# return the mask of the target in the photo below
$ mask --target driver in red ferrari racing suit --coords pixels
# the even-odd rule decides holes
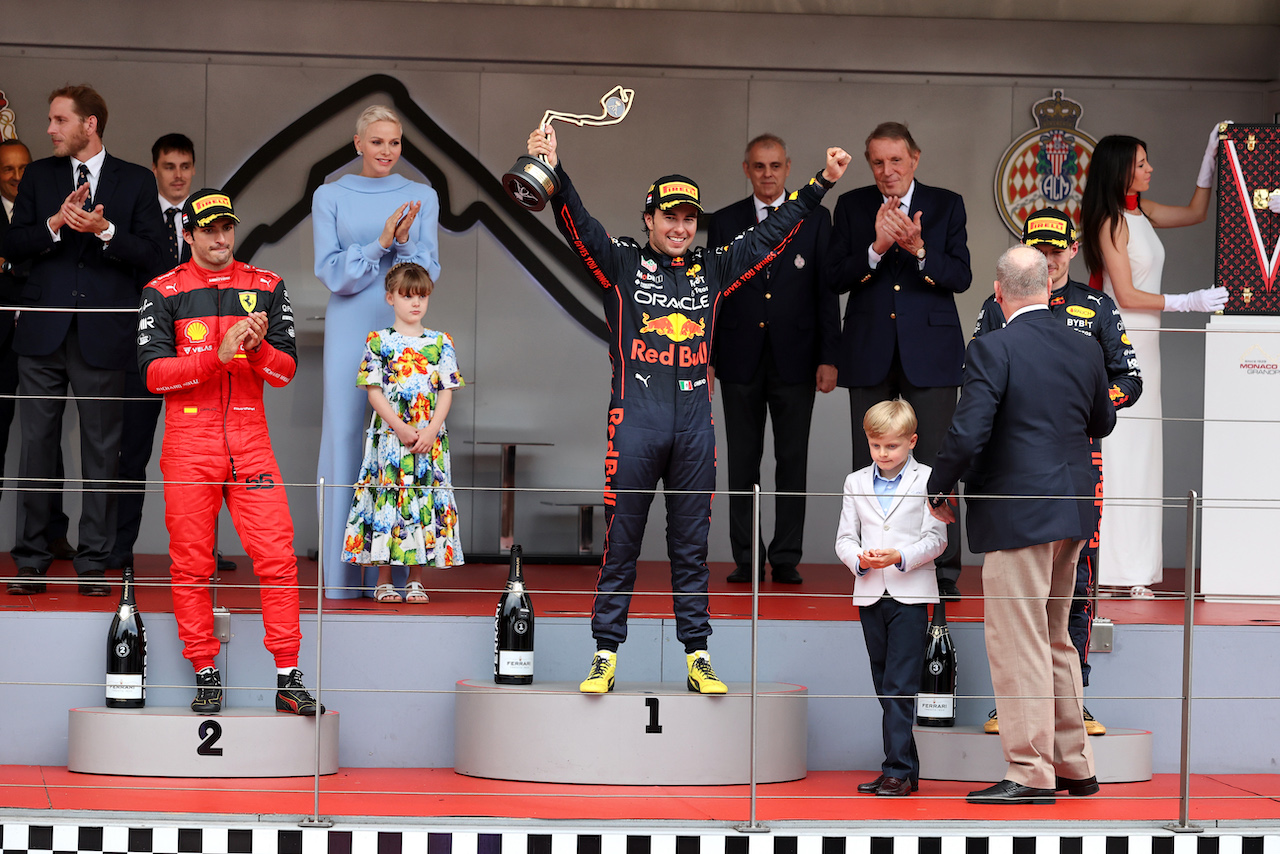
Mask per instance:
[[[555,131],[542,127],[529,134],[528,152],[553,166],[563,186],[551,199],[557,226],[590,275],[602,288],[613,372],[605,470],[605,544],[592,615],[592,631],[598,647],[581,692],[604,693],[613,690],[617,648],[626,639],[628,611],[645,524],[658,480],[664,483],[667,517],[667,540],[678,638],[685,647],[689,691],[724,694],[728,688],[716,677],[706,650],[709,634],[707,558],[711,496],[715,488],[715,442],[706,364],[719,304],[745,281],[762,273],[846,169],[850,156],[840,148],[827,149],[825,169],[763,222],[721,248],[692,247],[701,208],[697,183],[679,174],[662,177],[648,189],[643,216],[647,245],[626,237],[612,239],[601,224],[589,215],[557,159]]]
[[[192,259],[152,281],[142,292],[138,334],[140,372],[149,390],[165,398],[165,427],[160,465],[163,474],[166,524],[169,533],[174,609],[184,654],[196,671],[197,691],[192,710],[213,715],[222,709],[222,683],[214,660],[219,651],[208,586],[215,569],[216,520],[224,498],[260,582],[265,645],[277,664],[276,710],[309,716],[317,714],[317,703],[306,690],[297,666],[300,637],[296,558],[292,552],[293,527],[278,465],[272,452],[262,397],[263,380],[278,388],[290,382],[296,369],[295,328],[287,291],[278,275],[233,260],[236,217],[229,196],[208,188],[191,195],[182,209],[183,238],[191,247]]]
[[[1112,299],[1101,291],[1068,279],[1069,264],[1080,249],[1074,222],[1064,213],[1052,207],[1033,212],[1024,223],[1022,242],[1040,250],[1047,259],[1051,283],[1050,310],[1069,327],[1094,338],[1103,349],[1111,402],[1117,410],[1133,405],[1141,394],[1143,385],[1136,355],[1127,335],[1119,310]],[[1087,660],[1093,615],[1092,590],[1095,582],[1102,500],[1103,468],[1099,442],[1092,441],[1092,460],[1095,476],[1094,533],[1080,551],[1068,628],[1080,660],[1083,686],[1088,686],[1090,670]],[[973,334],[975,338],[1005,326],[1005,316],[993,297],[989,297],[982,307]],[[1105,735],[1105,728],[1085,708],[1086,731],[1090,735]],[[998,734],[998,722],[993,711],[986,725],[986,732]]]

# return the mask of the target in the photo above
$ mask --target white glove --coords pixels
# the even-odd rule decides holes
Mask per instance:
[[[1234,120],[1226,120],[1215,124],[1211,130],[1207,147],[1196,183],[1197,187],[1208,188],[1213,186],[1216,159],[1219,142],[1219,126],[1223,124],[1232,124]]]
[[[1280,213],[1280,192],[1273,192],[1269,198],[1269,209],[1274,213]]]
[[[1184,312],[1201,312],[1212,313],[1222,310],[1228,300],[1228,290],[1223,287],[1213,287],[1198,290],[1184,294],[1165,294],[1165,311]]]

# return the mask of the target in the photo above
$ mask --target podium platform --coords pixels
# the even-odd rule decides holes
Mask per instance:
[[[139,709],[94,707],[70,709],[68,733],[68,770],[82,773],[129,776],[232,778],[312,776],[316,773],[316,718],[279,713],[271,707],[225,708],[219,715],[199,715],[184,707],[146,707]],[[326,775],[338,772],[339,714],[329,710],[323,717],[320,733],[320,773]]]
[[[918,727],[913,728],[921,765],[921,779],[984,782],[992,783],[1004,779],[1008,766],[1004,759],[999,736],[985,733],[981,726],[958,726],[952,728]],[[1109,728],[1106,735],[1089,737],[1094,756],[1096,776],[1100,783],[1122,783],[1152,780],[1152,732],[1144,730]]]
[[[684,683],[617,683],[613,694],[583,695],[575,682],[536,682],[530,685],[498,685],[488,680],[462,680],[457,683],[455,718],[455,772],[469,776],[528,782],[633,785],[742,785],[750,781],[750,683],[728,683],[729,694],[716,696],[688,692]],[[760,784],[804,779],[807,772],[807,687],[785,683],[757,683],[757,779]]]

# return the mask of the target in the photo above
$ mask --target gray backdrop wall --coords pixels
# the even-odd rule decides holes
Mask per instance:
[[[1012,242],[991,201],[996,160],[1011,141],[1033,127],[1030,105],[1059,87],[1085,107],[1080,128],[1096,138],[1119,131],[1148,139],[1155,175],[1151,197],[1175,204],[1189,199],[1207,132],[1216,120],[1270,121],[1280,108],[1280,68],[1273,50],[1280,28],[1267,26],[1092,24],[586,10],[381,2],[322,3],[281,0],[227,0],[212,17],[174,17],[170,4],[156,0],[84,4],[52,0],[8,9],[0,36],[1,85],[36,158],[50,153],[44,130],[47,92],[66,82],[89,81],[103,93],[111,110],[106,146],[116,156],[148,163],[150,142],[163,132],[183,131],[196,140],[198,183],[219,186],[286,125],[357,80],[378,72],[399,79],[419,106],[496,177],[510,166],[544,108],[590,112],[605,91],[619,81],[636,89],[635,107],[623,125],[600,130],[559,126],[563,158],[589,207],[614,233],[637,233],[643,191],[654,177],[675,170],[698,178],[711,208],[733,202],[749,192],[740,168],[742,145],[757,132],[776,131],[790,142],[796,183],[820,167],[824,147],[836,143],[860,154],[865,134],[882,119],[907,121],[924,151],[918,177],[966,197],[975,284],[958,302],[966,324],[990,291],[994,260]],[[496,453],[471,441],[550,441],[554,446],[520,450],[520,484],[583,490],[587,500],[601,489],[609,367],[605,348],[554,304],[484,226],[441,235],[442,274],[427,321],[453,334],[469,388],[457,394],[449,420],[455,480],[463,487],[497,485]],[[300,369],[291,387],[267,394],[273,438],[287,482],[313,482],[319,435],[322,321],[327,291],[313,278],[310,219],[253,258],[286,277],[300,321]],[[1165,410],[1166,424],[1165,494],[1176,497],[1199,485],[1201,461],[1202,317],[1170,315],[1163,345]],[[351,139],[355,115],[375,96],[336,111],[269,166],[237,197],[242,241],[254,224],[273,222],[301,198],[310,166]],[[810,467],[811,506],[805,540],[807,561],[832,562],[839,489],[851,462],[847,394],[839,390],[817,401]],[[1212,221],[1167,236],[1166,290],[1186,291],[1212,283]],[[537,550],[569,551],[575,541],[573,512],[540,503],[568,496],[521,495],[516,539]],[[460,502],[465,549],[493,551],[497,540],[497,500],[491,493],[466,492]],[[482,198],[476,183],[411,124],[404,134],[444,170],[455,214]],[[316,547],[312,490],[292,489],[299,553]],[[148,501],[139,552],[164,552],[167,545],[159,499]],[[1166,514],[1166,564],[1182,565],[1183,511]],[[12,543],[14,499],[7,489],[0,505],[0,548]],[[712,560],[728,560],[727,525],[720,509],[713,522]],[[642,557],[664,557],[659,508]],[[870,182],[860,158],[838,190]],[[241,551],[227,520],[221,540],[229,554]],[[66,427],[69,448],[78,445],[74,416]],[[8,456],[9,475],[16,471],[16,431]],[[577,299],[595,299],[565,277]]]

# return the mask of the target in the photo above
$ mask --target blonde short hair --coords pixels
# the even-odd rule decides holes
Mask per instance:
[[[357,119],[356,128],[356,135],[363,137],[369,126],[374,123],[384,121],[394,123],[398,128],[402,126],[399,117],[392,109],[384,105],[371,105],[364,110]]]
[[[910,436],[916,433],[918,424],[917,417],[911,405],[900,397],[895,399],[879,402],[868,409],[864,416],[863,423],[864,432],[869,436]]]

